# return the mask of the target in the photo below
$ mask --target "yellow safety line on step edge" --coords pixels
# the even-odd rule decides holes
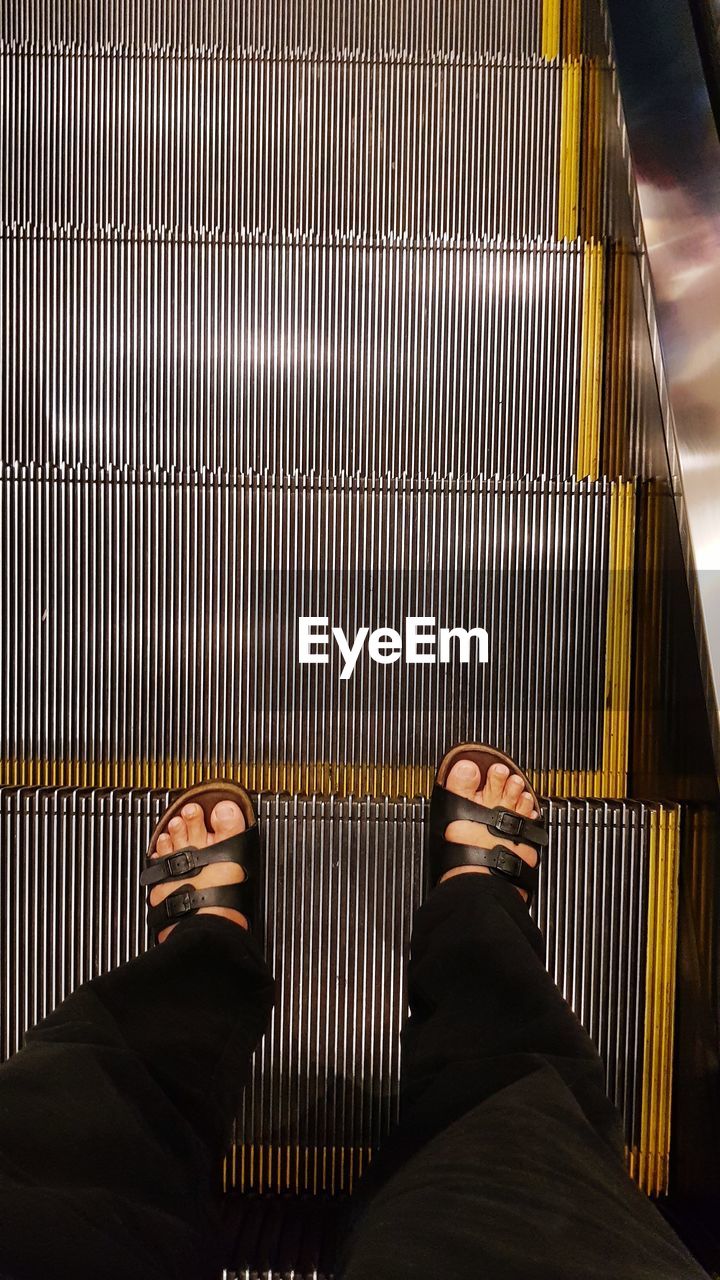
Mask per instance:
[[[604,361],[605,371],[604,384],[601,472],[611,478],[628,473],[628,433],[630,425],[630,411],[629,396],[631,347],[630,338],[631,274],[633,263],[630,251],[624,244],[619,243],[609,247],[610,259],[606,273],[607,285],[607,310]]]
[[[563,56],[567,58],[578,57],[583,54],[582,27],[582,0],[563,0],[562,7],[562,48]]]
[[[603,245],[593,241],[584,246],[582,316],[576,474],[578,479],[597,479],[599,473],[600,431],[602,400],[605,259]]]
[[[530,775],[540,794],[561,797],[620,799],[627,795],[631,679],[631,638],[633,588],[636,490],[634,482],[620,482],[613,485],[610,497],[610,518],[607,549],[608,562],[603,719],[602,724],[602,763],[598,770],[559,771],[549,770]]]
[[[557,231],[558,239],[576,240],[578,233],[582,90],[582,63],[578,58],[563,64],[562,73],[562,90],[558,184],[558,222]]]
[[[583,69],[582,139],[581,150],[581,235],[586,241],[603,235],[602,216],[603,162],[603,94],[606,75],[594,61],[586,60]]]
[[[677,935],[679,852],[679,813],[677,809],[659,808],[651,818],[647,925],[644,1042],[640,1142],[638,1153],[634,1153],[635,1176],[641,1188],[652,1195],[665,1194],[668,1189],[670,1137]]]
[[[544,0],[542,8],[541,31],[541,56],[548,61],[558,59],[560,52],[561,10],[561,0]]]
[[[225,1160],[224,1190],[267,1192],[319,1193],[323,1192],[333,1195],[351,1192],[366,1165],[372,1158],[372,1148],[342,1146],[320,1147],[295,1144],[238,1144]]]
[[[135,788],[178,791],[208,778],[219,777],[240,781],[252,791],[262,792],[390,798],[430,796],[436,766],[410,765],[308,763],[286,762],[116,761],[87,762],[31,759],[0,761],[0,786],[68,786],[92,789]],[[609,799],[621,797],[625,792],[610,789],[618,783],[606,775],[604,769],[580,770],[529,770],[530,779],[540,794],[580,799],[601,796]]]
[[[633,591],[636,491],[633,481],[614,484],[611,495],[610,526],[608,549],[608,587],[606,627],[605,705],[603,729],[603,760],[602,765],[603,789],[595,795],[621,797],[627,794],[631,673],[631,635]]]

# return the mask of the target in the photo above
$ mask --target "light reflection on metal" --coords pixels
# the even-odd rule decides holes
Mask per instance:
[[[637,194],[636,233],[651,283],[651,329],[665,369],[659,369],[664,400],[668,452],[695,612],[716,756],[720,765],[720,142],[706,86],[689,8],[682,0],[641,0],[629,7],[621,0],[607,0],[622,104]]]

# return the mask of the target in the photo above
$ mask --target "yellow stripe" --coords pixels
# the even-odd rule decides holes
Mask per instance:
[[[582,90],[582,63],[578,58],[563,64],[562,73],[562,90],[558,187],[558,238],[572,240],[577,239],[579,226],[578,219],[580,163]]]
[[[677,900],[679,857],[679,814],[677,809],[660,808],[652,815],[651,832],[647,920],[646,993],[640,1145],[634,1159],[636,1181],[651,1195],[665,1194],[668,1188],[670,1138],[677,932]]]
[[[662,718],[667,691],[667,658],[664,633],[668,624],[665,618],[667,581],[661,566],[666,562],[665,537],[666,505],[674,503],[665,481],[641,481],[638,491],[638,554],[635,570],[634,595],[634,616],[636,623],[633,640],[633,721],[636,726],[632,749],[634,773],[646,795],[667,768],[664,758],[663,732],[659,734],[654,730]]]
[[[25,786],[82,786],[89,789],[138,788],[179,791],[204,779],[218,777],[237,780],[254,792],[383,797],[391,799],[430,796],[436,766],[309,763],[223,762],[132,761],[98,762],[7,760],[0,763],[0,785]],[[605,765],[595,770],[529,770],[529,777],[538,791],[543,795],[583,799],[588,797],[621,798],[626,792],[618,790],[617,769],[609,773]],[[85,779],[81,785],[71,780],[79,774]],[[148,775],[155,780],[150,784],[144,780]]]
[[[606,74],[593,61],[585,60],[583,71],[582,141],[581,146],[581,237],[587,240],[601,237],[605,229],[602,222],[603,160],[603,93]]]
[[[631,681],[631,663],[636,489],[634,482],[619,482],[611,490],[610,525],[608,544],[608,591],[606,605],[606,632],[602,753],[601,767],[597,770],[559,771],[548,770],[530,775],[539,792],[546,796],[601,798],[624,798],[627,794]]]
[[[602,244],[592,241],[584,247],[582,319],[576,474],[578,479],[597,479],[599,472],[600,434],[602,399],[605,258]]]
[[[602,777],[607,789],[595,795],[622,796],[627,794],[630,704],[633,582],[635,522],[635,486],[633,481],[615,485],[611,497],[611,522],[609,543],[606,639],[605,698]]]
[[[562,46],[563,54],[566,58],[579,57],[583,54],[582,29],[582,0],[563,0],[562,9]]]
[[[325,1193],[333,1195],[351,1191],[372,1156],[372,1148],[337,1146],[327,1147],[246,1143],[233,1148],[225,1162],[224,1189],[231,1190],[264,1192]]]
[[[541,32],[541,56],[548,61],[558,59],[560,51],[561,11],[560,0],[544,0],[542,9]]]
[[[608,271],[606,338],[602,446],[602,472],[611,478],[629,473],[628,434],[632,409],[630,402],[631,319],[631,273],[633,269],[633,259],[626,245],[618,244],[611,247]]]

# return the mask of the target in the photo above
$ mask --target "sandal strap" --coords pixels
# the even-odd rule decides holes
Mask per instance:
[[[489,808],[452,793],[442,785],[436,783],[431,794],[430,823],[431,836],[444,840],[446,827],[453,821],[462,820],[476,822],[487,827],[493,835],[533,846],[539,851],[549,843],[547,829],[539,822],[502,807]]]
[[[155,934],[165,928],[195,914],[204,907],[222,907],[235,909],[246,915],[251,908],[252,896],[252,888],[247,880],[236,884],[195,890],[190,885],[181,887],[170,894],[160,903],[148,908],[148,926]]]
[[[503,845],[497,845],[488,849],[443,840],[443,845],[437,852],[434,862],[434,874],[436,880],[449,871],[459,867],[470,866],[487,867],[492,874],[500,876],[511,881],[515,887],[523,889],[531,896],[537,888],[538,878],[538,866],[532,867],[527,864],[524,859]]]
[[[432,790],[429,820],[429,845],[431,876],[432,883],[436,884],[447,871],[466,866],[487,867],[491,874],[502,877],[527,893],[529,906],[537,887],[539,875],[538,866],[530,867],[520,855],[505,845],[496,845],[489,849],[447,841],[445,834],[448,825],[454,821],[463,820],[484,825],[495,837],[532,846],[538,854],[548,843],[548,833],[543,823],[499,806],[494,808],[484,806],[451,792],[437,782]]]
[[[242,832],[232,836],[217,844],[201,849],[189,847],[161,858],[147,858],[140,879],[140,885],[145,886],[169,883],[177,879],[184,879],[206,866],[221,863],[234,863],[244,868],[249,876],[259,848],[258,828],[255,824]]]

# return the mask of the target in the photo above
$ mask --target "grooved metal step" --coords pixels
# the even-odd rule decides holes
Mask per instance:
[[[405,1012],[404,972],[412,915],[422,895],[425,803],[263,796],[259,805],[265,851],[266,952],[280,982],[280,997],[237,1122],[236,1142],[228,1164],[228,1184],[244,1190],[340,1191],[349,1188],[397,1117],[400,1030]],[[657,1192],[666,1186],[672,1051],[678,815],[674,808],[629,803],[553,801],[548,806],[551,838],[534,912],[546,938],[549,969],[604,1057],[609,1094],[624,1115],[630,1168],[642,1186]],[[136,954],[146,943],[138,879],[139,859],[168,794],[0,789],[2,860],[2,1047],[5,1055],[17,1048],[23,1032],[80,982]]]
[[[465,738],[500,742],[531,769],[545,793],[623,795],[626,781],[634,490],[630,484],[520,480],[455,482],[146,471],[14,465],[1,473],[0,515],[8,556],[2,601],[3,647],[20,695],[5,707],[2,729],[4,781],[178,786],[206,771],[243,771],[259,789],[395,794],[425,792],[447,743]],[[340,627],[350,645],[362,629],[395,628],[402,650],[384,662],[373,660],[366,642],[352,672],[342,657],[329,630]],[[301,662],[300,619],[327,618],[326,664]],[[459,627],[486,631],[487,663],[481,638],[469,642],[465,664],[457,638],[441,653],[438,631]],[[407,618],[433,619],[433,648],[411,652]]]
[[[439,240],[251,236],[188,238],[171,233],[41,232],[25,227],[0,234],[8,313],[3,356],[7,371],[2,392],[2,449],[5,460],[314,471],[445,475],[596,475],[600,421],[599,386],[603,305],[603,258],[600,246],[488,241],[457,248]]]
[[[556,237],[564,67],[535,58],[409,59],[406,55],[369,61],[364,54],[342,51],[319,58],[315,53],[209,50],[189,56],[182,50],[139,49],[121,59],[112,45],[101,46],[88,58],[66,44],[39,51],[0,45],[6,80],[5,108],[0,126],[0,155],[7,157],[0,222],[55,226],[118,227],[129,233],[150,227],[228,233],[250,230],[374,236],[476,238],[482,236]],[[77,138],[83,138],[83,161],[79,164]]]
[[[466,58],[488,50],[517,54],[539,52],[542,46],[543,7],[539,0],[465,0],[441,7],[429,0],[404,0],[380,7],[375,0],[350,0],[342,5],[326,0],[311,4],[272,0],[260,5],[204,4],[202,0],[141,0],[129,7],[105,0],[86,6],[43,0],[29,5],[20,0],[6,0],[3,31],[8,39],[49,43],[58,41],[73,42],[90,47],[110,43],[120,47],[175,46],[191,51],[201,48],[232,50],[243,47],[269,51],[300,50],[324,53],[354,49],[373,57],[384,53],[406,53],[410,58],[449,53]]]
[[[230,1269],[224,1273],[223,1280],[331,1280],[340,1243],[344,1237],[350,1204],[347,1196],[282,1195],[245,1193],[226,1195],[223,1213],[223,1231],[225,1262]]]
[[[551,841],[535,909],[548,943],[549,967],[605,1058],[609,1093],[624,1113],[629,1169],[646,1191],[667,1190],[679,819],[675,808],[607,800],[627,794],[635,485],[595,476],[624,474],[641,436],[636,341],[647,325],[627,254],[604,243],[616,200],[604,131],[611,114],[602,13],[561,1],[275,0],[259,5],[142,0],[132,4],[7,0],[0,19],[0,268],[5,336],[0,347],[0,526],[6,551],[0,602],[0,637],[13,691],[0,712],[0,933],[1,1049],[12,1052],[26,1027],[80,981],[137,953],[146,943],[136,869],[167,790],[212,774],[238,777],[268,794],[263,796],[268,947],[284,991],[240,1113],[226,1181],[242,1194],[232,1263],[314,1275],[332,1269],[330,1254],[258,1250],[277,1225],[263,1194],[318,1196],[348,1192],[396,1118],[405,952],[423,878],[424,801],[439,757],[457,739],[496,741],[526,765],[543,794],[595,798],[550,801]],[[398,661],[383,665],[364,652],[347,682],[333,642],[327,666],[300,663],[300,618],[324,618],[352,641],[359,628],[395,628],[405,644]],[[405,624],[412,617],[488,632],[488,663],[406,664]]]

